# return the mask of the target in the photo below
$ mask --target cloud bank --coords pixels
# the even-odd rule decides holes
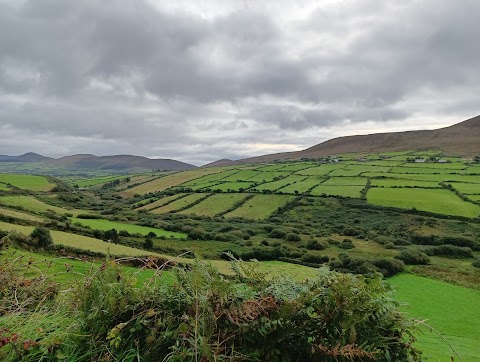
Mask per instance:
[[[73,153],[128,154],[177,159],[199,165],[222,158],[240,158],[274,152],[299,150],[337,136],[411,129],[430,129],[449,125],[479,114],[480,74],[477,65],[480,53],[476,38],[480,31],[480,3],[473,0],[377,1],[365,0],[293,2],[281,1],[180,1],[128,0],[122,1],[0,0],[0,98],[0,154],[18,154],[31,151],[54,157]]]

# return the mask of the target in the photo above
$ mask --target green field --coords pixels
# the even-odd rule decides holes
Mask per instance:
[[[464,194],[480,194],[480,183],[476,184],[466,183],[451,183],[452,186],[458,191]]]
[[[246,198],[249,194],[215,194],[188,209],[182,211],[179,213],[188,214],[195,214],[201,216],[214,216],[222,213],[229,209],[239,202]]]
[[[160,207],[170,202],[179,198],[183,197],[185,194],[177,194],[165,197],[153,202],[137,208],[139,210],[144,210],[142,209],[148,210],[152,210],[156,208]]]
[[[326,175],[335,170],[344,168],[346,166],[342,164],[323,164],[323,165],[301,170],[296,172],[296,174],[302,175],[317,176],[322,176]]]
[[[22,189],[27,189],[33,191],[49,191],[56,186],[55,184],[48,181],[45,177],[41,176],[30,175],[20,174],[0,174],[0,182],[5,184],[9,184],[15,187]]]
[[[480,201],[480,195],[468,195],[468,198],[475,201]]]
[[[387,280],[397,289],[395,296],[399,301],[409,303],[403,306],[403,310],[411,316],[420,320],[424,320],[442,334],[460,356],[464,362],[476,362],[480,354],[480,345],[479,341],[480,331],[480,309],[478,305],[480,298],[480,292],[470,289],[410,274],[403,274]],[[423,333],[418,336],[417,348],[421,349],[424,353],[425,360],[440,361],[450,361],[451,350],[441,337],[432,332],[427,328],[420,328]],[[455,356],[455,361],[460,359]]]
[[[31,221],[40,223],[45,221],[45,219],[29,214],[2,207],[0,207],[0,215],[6,215],[4,216],[12,217],[17,219]]]
[[[158,236],[162,236],[174,238],[184,238],[188,235],[181,233],[168,231],[166,230],[155,228],[137,225],[112,221],[103,219],[89,219],[69,218],[72,222],[91,227],[93,229],[105,231],[109,230],[114,229],[118,231],[124,230],[131,234],[135,234],[137,233],[145,236],[146,235],[151,232],[155,233]]]
[[[47,204],[39,200],[32,196],[0,196],[0,205],[8,206],[13,207],[19,207],[28,211],[36,213],[44,213],[50,211],[62,215],[71,213],[75,216],[81,213],[89,213],[88,211],[75,209],[67,209]]]
[[[274,181],[272,180],[279,177],[285,177],[289,175],[291,173],[287,172],[283,172],[268,171],[264,172],[259,172],[255,175],[251,177],[250,177],[248,181],[262,183]]]
[[[395,189],[375,188],[371,188],[367,193],[367,199],[369,203],[384,206],[389,206],[410,209],[415,208],[419,210],[442,214],[470,217],[479,217],[480,213],[480,206],[464,201],[450,191],[443,189],[431,189],[399,188]]]
[[[255,189],[260,190],[268,190],[273,191],[285,186],[288,184],[292,184],[293,182],[297,182],[301,181],[307,177],[303,176],[294,174],[289,176],[285,178],[277,181],[269,182],[256,186]]]
[[[7,184],[1,183],[0,184],[0,191],[7,191],[11,190],[11,186],[10,188]]]
[[[238,208],[224,215],[226,218],[239,217],[250,219],[261,220],[267,218],[280,207],[285,205],[289,201],[293,200],[293,196],[279,195],[255,195],[254,197],[248,200]]]
[[[365,186],[367,182],[367,178],[361,177],[331,177],[325,181],[322,185],[323,186]]]
[[[300,181],[299,181],[288,186],[281,188],[280,191],[284,193],[304,193],[310,189],[311,189],[325,181],[325,179],[320,177],[309,177],[304,180]]]
[[[255,185],[251,182],[225,182],[217,185],[211,186],[212,191],[213,190],[228,191],[237,191],[241,189],[247,189]]]
[[[326,185],[322,184],[316,187],[311,191],[311,195],[318,196],[322,195],[337,196],[348,197],[359,198],[365,186],[342,186]]]
[[[432,187],[440,187],[438,182],[432,181],[422,181],[402,179],[380,178],[376,179],[371,179],[371,186],[376,187],[417,187],[421,188],[423,187],[427,188]]]
[[[197,194],[191,194],[184,197],[178,199],[164,206],[151,210],[152,213],[158,214],[162,214],[178,210],[188,206],[194,203],[200,199],[205,197],[209,194],[195,193]]]

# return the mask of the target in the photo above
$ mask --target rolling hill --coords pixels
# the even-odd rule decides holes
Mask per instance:
[[[454,156],[464,156],[469,157],[480,154],[480,115],[452,126],[434,130],[426,130],[360,135],[335,138],[324,142],[301,151],[270,154],[233,161],[228,164],[226,160],[222,160],[222,166],[244,163],[267,162],[275,160],[310,158],[316,158],[345,153],[374,153],[413,150],[419,151],[433,149],[437,149],[443,151],[445,155]]]
[[[109,171],[149,170],[158,170],[181,171],[196,168],[196,166],[175,160],[169,159],[152,159],[140,156],[124,155],[102,156],[97,156],[90,154],[80,154],[62,157],[57,159],[52,158],[33,153],[28,153],[18,156],[0,155],[0,168],[2,163],[20,163],[23,165],[42,165],[47,167],[50,172],[53,169],[60,168],[66,170],[83,170],[94,171],[96,170]],[[40,171],[36,169],[37,174]]]

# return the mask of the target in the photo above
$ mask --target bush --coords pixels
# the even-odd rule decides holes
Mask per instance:
[[[42,248],[46,248],[50,247],[53,243],[53,240],[51,236],[50,232],[47,228],[43,227],[35,227],[35,228],[30,235],[30,238],[35,242],[37,246]]]
[[[295,242],[301,241],[301,239],[300,235],[299,235],[295,233],[291,233],[287,234],[285,239],[288,241]]]
[[[326,263],[329,261],[329,257],[327,256],[322,256],[318,254],[312,253],[305,253],[301,258],[301,260],[308,263],[312,263],[319,264]]]
[[[144,248],[147,250],[149,250],[153,248],[153,242],[151,238],[146,238],[144,242]]]
[[[270,235],[271,238],[283,239],[286,237],[286,233],[283,230],[275,229],[271,231],[269,235]]]
[[[340,245],[337,247],[344,249],[351,249],[355,248],[355,247],[353,243],[350,239],[344,239]]]
[[[440,245],[438,246],[432,247],[426,250],[426,254],[432,256],[441,256],[449,258],[473,258],[473,253],[471,248],[467,247],[460,247],[452,245]]]
[[[309,250],[322,250],[326,249],[326,246],[322,243],[321,243],[316,240],[309,240],[306,244],[306,248]]]
[[[402,250],[399,255],[395,256],[396,259],[402,260],[405,264],[410,265],[424,265],[429,264],[430,260],[429,256],[426,254],[420,251],[410,250]]]
[[[379,258],[381,259],[376,259],[372,261],[372,264],[377,267],[379,272],[381,272],[384,276],[389,277],[397,274],[404,271],[405,269],[405,265],[403,261],[397,259],[391,258]]]
[[[475,268],[480,268],[480,258],[478,258],[472,262],[472,266],[477,267]]]

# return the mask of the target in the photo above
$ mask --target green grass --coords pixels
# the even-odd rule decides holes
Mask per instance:
[[[74,185],[78,185],[80,188],[84,188],[96,186],[104,184],[104,183],[116,180],[122,180],[126,178],[127,177],[133,178],[133,176],[121,175],[119,176],[106,176],[89,178],[75,179],[73,178],[69,180],[70,183]]]
[[[331,177],[323,183],[322,186],[365,186],[367,182],[367,178],[361,177]]]
[[[480,176],[474,175],[448,174],[413,174],[391,173],[383,173],[371,172],[367,172],[362,175],[368,177],[384,177],[402,179],[406,179],[422,181],[432,181],[436,182],[445,181],[443,182],[452,181],[472,183],[480,183]]]
[[[371,179],[371,186],[382,187],[420,187],[418,188],[427,187],[425,188],[432,187],[440,187],[438,182],[432,181],[420,181],[416,180],[398,179],[382,178],[377,179]]]
[[[151,210],[151,212],[157,214],[161,214],[179,210],[190,205],[194,203],[200,199],[207,196],[207,194],[197,193],[195,194],[191,194],[184,197],[178,199],[172,202],[167,205]]]
[[[408,209],[415,208],[419,210],[442,214],[470,217],[478,217],[480,214],[480,206],[462,200],[450,191],[443,189],[431,189],[399,188],[395,189],[375,188],[371,188],[367,193],[367,199],[370,203],[379,205],[396,207]]]
[[[29,214],[22,212],[14,210],[1,207],[0,208],[0,215],[3,215],[15,218],[17,219],[31,221],[40,223],[46,221],[43,218]]]
[[[55,184],[48,181],[45,177],[41,176],[30,175],[20,174],[0,174],[0,182],[7,184],[11,184],[13,186],[21,189],[25,189],[33,191],[48,191],[55,187]]]
[[[281,188],[282,193],[289,193],[293,194],[296,190],[299,193],[304,193],[310,189],[322,183],[326,179],[319,177],[314,177],[312,176],[302,181],[299,181],[288,186]]]
[[[21,207],[22,209],[36,213],[44,213],[48,211],[52,211],[57,214],[63,215],[69,213],[73,214],[75,216],[82,213],[90,213],[86,210],[72,209],[67,209],[47,204],[39,200],[32,196],[2,196],[0,199],[0,204],[5,206],[16,207]]]
[[[11,186],[10,188],[7,184],[1,183],[0,184],[0,191],[7,191],[11,190]]]
[[[346,167],[344,166],[346,165],[339,163],[341,164],[325,164],[318,166],[302,170],[296,172],[296,174],[302,175],[321,176],[328,174],[333,171],[339,169]]]
[[[277,181],[269,182],[259,185],[255,187],[257,190],[268,190],[273,191],[285,186],[288,184],[292,184],[293,182],[297,182],[301,181],[306,178],[304,177],[306,176],[297,175],[296,174],[288,176],[285,178]]]
[[[283,172],[267,171],[261,171],[263,172],[259,172],[254,176],[250,177],[248,181],[256,182],[261,183],[269,182],[273,181],[274,178],[279,177],[285,177],[289,175],[291,173],[287,172]]]
[[[399,301],[407,302],[409,306],[404,306],[403,310],[413,317],[423,320],[441,333],[452,345],[464,362],[477,362],[480,355],[480,345],[479,341],[480,331],[480,292],[470,289],[410,274],[403,274],[387,280],[397,289],[396,297]],[[424,333],[419,335],[417,347],[423,351],[425,360],[432,361],[450,361],[451,350],[441,337],[425,328],[421,328]],[[455,355],[455,361],[459,360]]]
[[[280,207],[285,205],[289,201],[293,200],[293,196],[279,195],[255,195],[254,197],[248,200],[238,208],[224,215],[226,218],[237,217],[241,217],[249,219],[261,220],[267,218]]]
[[[212,190],[231,191],[237,191],[241,189],[247,189],[253,186],[253,182],[225,182],[220,184],[212,186],[211,187]]]
[[[153,202],[138,208],[136,209],[141,210],[145,209],[148,210],[152,210],[154,209],[162,206],[185,195],[186,194],[176,194],[169,196],[165,197]]]
[[[326,185],[322,184],[322,185],[316,187],[311,191],[311,195],[315,195],[317,196],[325,194],[325,195],[334,196],[350,197],[359,198],[364,187],[365,186],[349,186],[345,185],[345,186]]]
[[[118,222],[102,219],[89,219],[69,218],[72,222],[91,227],[93,229],[105,231],[115,229],[118,231],[124,230],[131,234],[135,234],[137,233],[145,236],[146,235],[151,232],[155,233],[158,236],[162,236],[176,238],[183,238],[187,236],[186,234],[175,232],[173,232],[161,229],[137,225],[125,223]]]
[[[195,214],[201,216],[214,216],[222,213],[232,207],[238,202],[244,199],[249,194],[237,194],[217,194],[213,195],[205,200],[183,211],[179,212],[185,214]]]
[[[232,182],[239,181],[250,181],[250,179],[261,173],[260,171],[250,170],[243,170],[222,179],[222,181]]]
[[[239,172],[239,171],[235,169],[231,169],[233,170],[225,170],[225,171],[213,174],[202,176],[186,182],[180,185],[180,186],[191,187],[204,187],[213,183],[218,183],[219,181],[224,179],[232,175],[240,173]]]
[[[480,184],[459,183],[458,183],[451,183],[452,186],[458,191],[464,194],[480,194]]]

